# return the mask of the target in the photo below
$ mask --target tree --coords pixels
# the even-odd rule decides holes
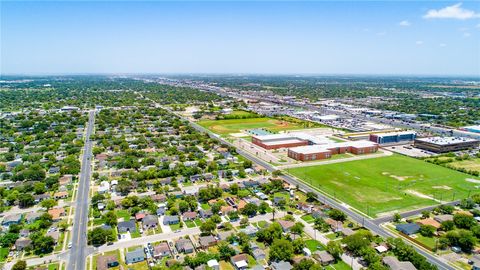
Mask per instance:
[[[269,226],[259,230],[256,234],[257,238],[257,240],[265,243],[270,244],[275,240],[273,239],[278,239],[282,238],[283,232],[282,227],[276,222],[272,222]]]
[[[447,220],[442,222],[440,228],[441,230],[446,232],[454,229],[455,227],[455,223],[451,220]]]
[[[237,183],[233,183],[230,187],[230,193],[234,195],[236,195],[238,193],[239,189],[239,187]]]
[[[88,243],[96,247],[102,245],[106,243],[114,240],[114,235],[112,230],[108,229],[104,229],[100,227],[97,227],[88,233]]]
[[[314,229],[315,229],[321,232],[328,232],[330,228],[330,225],[327,223],[326,223],[324,219],[320,217],[321,218],[316,218],[314,222]]]
[[[305,248],[305,243],[302,238],[299,238],[292,241],[293,250],[295,254],[300,254],[302,253],[304,248]]]
[[[373,238],[373,235],[368,231],[359,231],[352,235],[346,237],[341,241],[346,245],[346,249],[353,253],[354,255],[359,256],[361,255],[360,251],[368,246],[369,246]]]
[[[25,193],[23,193],[18,196],[19,205],[22,209],[23,208],[29,207],[34,205],[34,198],[31,194]]]
[[[313,260],[304,258],[299,263],[294,265],[293,270],[321,270],[323,269],[320,265],[316,264]]]
[[[178,205],[180,212],[183,213],[189,210],[190,208],[189,204],[186,202],[187,201],[181,200]]]
[[[243,215],[247,215],[247,216],[251,217],[256,215],[258,209],[257,205],[256,205],[252,203],[247,203],[242,210],[241,209]]]
[[[420,234],[425,237],[431,237],[435,234],[436,230],[436,228],[434,226],[430,225],[421,225],[419,231]]]
[[[422,213],[422,218],[425,219],[430,217],[430,212],[426,210],[424,211],[422,211],[421,215]]]
[[[297,222],[290,228],[290,232],[297,235],[301,235],[303,231],[304,225],[302,223],[298,222]]]
[[[347,219],[347,215],[341,211],[337,209],[332,209],[328,212],[328,216],[334,220],[338,221],[342,221],[342,222],[346,220]]]
[[[365,246],[360,252],[363,259],[367,264],[368,265],[375,263],[380,261],[380,257],[377,253],[375,249],[369,246]]]
[[[265,214],[267,211],[269,206],[268,205],[266,202],[262,201],[259,206],[258,209],[258,210],[261,214]]]
[[[19,234],[17,233],[8,232],[0,236],[0,245],[4,248],[10,248],[15,242],[19,237]]]
[[[208,219],[208,220],[200,225],[200,230],[204,235],[208,235],[212,234],[212,233],[216,228],[216,223],[215,223],[210,219]]]
[[[401,215],[399,213],[395,213],[393,216],[393,222],[399,222],[401,219]]]
[[[244,226],[248,225],[249,221],[248,218],[244,218],[246,217],[242,218],[240,221],[240,225],[242,226]]]
[[[455,223],[456,227],[463,229],[469,229],[473,226],[476,225],[476,220],[472,216],[464,214],[455,214],[453,218],[453,222]]]
[[[291,242],[285,239],[275,239],[270,247],[269,260],[272,261],[290,261],[293,257],[294,253],[293,246]]]
[[[113,227],[114,226],[116,226],[118,222],[117,221],[117,216],[115,212],[113,211],[108,211],[103,217],[105,221],[105,225],[106,224]]]
[[[21,260],[20,260],[16,262],[11,269],[14,270],[25,270],[27,269],[27,265],[25,261]]]
[[[316,200],[317,200],[317,195],[313,192],[309,191],[311,192],[307,192],[306,197],[307,197],[307,201],[312,202]]]
[[[330,241],[327,243],[326,250],[326,251],[332,255],[337,261],[343,253],[343,250],[339,242],[337,241]]]
[[[224,260],[228,261],[230,258],[236,254],[236,251],[228,245],[228,243],[222,241],[222,242],[219,243],[218,248],[219,254],[221,259]]]
[[[37,255],[41,255],[45,254],[50,253],[54,250],[55,243],[54,239],[50,236],[44,236],[39,234],[35,234],[31,236],[30,237],[32,241],[32,246],[35,254]]]
[[[41,201],[40,205],[48,210],[57,205],[57,201],[53,199],[46,199],[42,201]]]

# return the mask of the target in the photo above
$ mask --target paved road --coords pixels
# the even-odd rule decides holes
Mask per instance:
[[[412,216],[419,215],[424,211],[430,211],[439,206],[440,205],[432,205],[434,206],[430,206],[414,210],[408,211],[399,214],[403,218],[411,217]],[[375,219],[372,220],[372,222],[378,225],[388,222],[392,221],[393,217],[390,215],[388,216],[382,217]],[[459,201],[461,200],[458,200],[454,201],[442,204],[443,205],[452,205],[452,206],[456,205],[461,202]]]
[[[78,188],[75,213],[72,234],[72,247],[70,251],[70,255],[67,269],[72,270],[84,270],[86,266],[87,237],[88,215],[89,203],[88,205],[89,189],[91,174],[92,141],[89,139],[93,131],[95,114],[93,110],[89,112],[89,117],[86,134],[83,158],[82,157],[81,171]]]

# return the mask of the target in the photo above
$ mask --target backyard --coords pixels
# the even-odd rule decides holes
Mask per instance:
[[[287,171],[294,176],[365,213],[372,216],[387,212],[408,210],[435,204],[439,201],[449,201],[467,197],[471,192],[476,190],[478,178],[446,168],[419,160],[398,155],[340,163],[289,169]]]

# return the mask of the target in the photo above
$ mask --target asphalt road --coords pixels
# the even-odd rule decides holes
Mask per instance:
[[[75,214],[72,233],[72,246],[70,251],[70,255],[67,268],[69,270],[84,270],[86,267],[87,236],[88,216],[88,210],[89,208],[88,199],[91,174],[92,140],[90,140],[93,130],[95,114],[93,110],[89,112],[89,117],[86,134],[84,149],[84,153],[82,159],[80,176],[77,194]]]

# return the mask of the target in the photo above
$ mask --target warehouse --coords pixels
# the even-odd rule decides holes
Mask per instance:
[[[397,132],[381,133],[376,134],[372,134],[369,136],[369,140],[376,143],[381,144],[391,144],[405,142],[414,141],[416,136],[416,132],[412,131],[401,131]]]
[[[309,145],[309,141],[302,139],[296,137],[289,134],[275,134],[271,135],[252,136],[252,143],[262,147],[269,150],[272,149],[286,148],[293,147]]]
[[[473,126],[466,126],[462,128],[463,130],[476,133],[480,133],[480,125],[475,125]]]
[[[293,159],[303,161],[314,160],[327,159],[336,154],[351,153],[358,155],[358,154],[362,154],[373,153],[378,151],[378,144],[368,141],[350,141],[348,142],[334,143],[326,145],[313,145],[303,146],[291,148],[288,151],[288,156]]]
[[[414,147],[426,150],[437,153],[441,153],[458,151],[465,150],[478,147],[480,143],[480,141],[474,139],[462,137],[430,137],[426,138],[422,138],[416,139],[415,138]]]

